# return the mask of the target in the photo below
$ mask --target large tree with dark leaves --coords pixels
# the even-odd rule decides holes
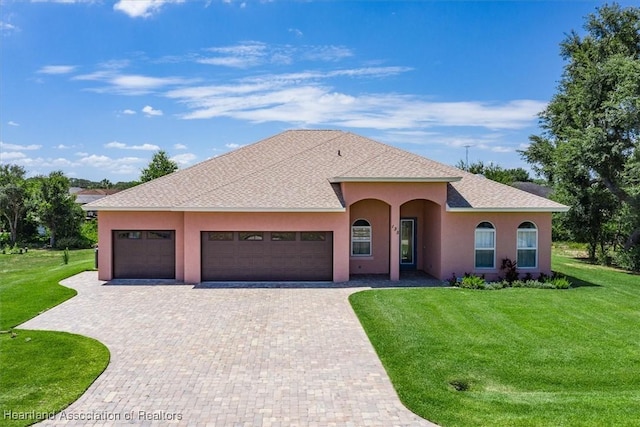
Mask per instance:
[[[0,165],[0,215],[9,227],[11,244],[15,244],[18,236],[18,228],[20,223],[24,217],[28,202],[28,193],[25,178],[26,171],[22,166],[16,165]]]
[[[41,223],[46,226],[49,231],[50,237],[50,243],[52,247],[56,247],[57,239],[80,237],[80,226],[84,218],[83,210],[75,202],[75,197],[69,193],[70,183],[69,179],[60,171],[53,171],[48,176],[39,178],[39,190],[37,194],[38,199],[37,204],[37,214]]]
[[[563,201],[571,203],[573,212],[569,214],[568,226],[583,234],[605,236],[605,229],[613,227],[607,222],[614,220],[618,222],[616,229],[622,240],[624,251],[637,261],[631,263],[632,269],[640,268],[640,8],[634,7],[623,8],[615,4],[599,7],[597,13],[587,16],[584,36],[572,31],[561,44],[561,55],[566,62],[557,92],[540,116],[544,134],[531,137],[530,147],[522,152],[523,157],[539,172],[543,174],[565,196]]]

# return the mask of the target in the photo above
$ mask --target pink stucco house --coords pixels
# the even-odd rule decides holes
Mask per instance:
[[[420,270],[441,279],[469,272],[494,277],[500,274],[500,261],[507,257],[517,261],[521,273],[550,273],[551,230],[552,212],[567,211],[565,206],[352,133],[327,130],[297,130],[282,133],[147,183],[85,205],[85,209],[99,212],[99,276],[103,281],[118,278],[164,278],[191,283],[221,280],[325,280],[342,282],[357,274],[385,274],[392,280],[399,280],[401,270]]]

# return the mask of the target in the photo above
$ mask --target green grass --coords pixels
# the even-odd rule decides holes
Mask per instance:
[[[86,270],[93,268],[93,250],[70,251],[69,264],[62,263],[62,251],[30,251],[26,254],[0,255],[0,328],[3,332],[0,336],[0,407],[3,412],[0,416],[0,425],[21,426],[30,424],[33,420],[12,420],[5,416],[5,410],[15,414],[26,413],[48,413],[60,411],[78,398],[107,366],[109,359],[108,349],[96,340],[77,335],[60,332],[21,330],[14,327],[76,295],[75,291],[57,284],[60,280]]]
[[[444,426],[640,426],[640,276],[555,255],[553,259],[554,269],[569,276],[579,286],[567,290],[512,289],[485,291],[445,288],[381,290],[364,291],[351,296],[351,302],[404,404],[420,416]]]

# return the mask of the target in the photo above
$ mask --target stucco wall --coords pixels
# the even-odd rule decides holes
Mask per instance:
[[[504,272],[499,271],[502,258],[509,258],[514,261],[517,259],[517,228],[522,222],[529,221],[534,223],[538,230],[538,264],[536,269],[518,269],[522,273],[531,272],[534,276],[542,272],[549,274],[551,270],[551,213],[503,213],[485,212],[487,213],[447,212],[442,217],[443,230],[442,249],[442,264],[443,268],[441,278],[445,279],[451,277],[454,273],[459,277],[465,273],[484,274],[489,279],[493,279],[500,275],[504,276]],[[495,269],[476,269],[474,243],[476,226],[483,221],[488,221],[494,225],[496,232],[496,256]]]
[[[184,221],[182,212],[123,212],[101,211],[98,218],[99,272],[99,280],[112,280],[113,264],[112,230],[175,230],[176,248],[176,280],[184,280]]]
[[[372,243],[371,241],[372,252],[371,256],[350,256],[350,274],[389,274],[389,228],[390,220],[389,205],[379,200],[370,199],[366,199],[357,202],[350,206],[350,226],[358,219],[365,219],[370,223],[372,231]]]
[[[446,279],[454,273],[459,276],[467,272],[486,275],[490,279],[502,274],[499,269],[501,258],[516,259],[516,231],[519,224],[525,221],[532,221],[538,227],[538,267],[528,270],[533,274],[550,273],[551,213],[463,213],[446,211],[446,183],[343,183],[343,194],[348,207],[346,212],[328,213],[296,213],[266,212],[257,213],[153,212],[120,212],[100,211],[99,216],[99,276],[101,280],[110,280],[112,276],[112,230],[176,230],[176,279],[191,283],[199,283],[201,276],[201,231],[333,231],[333,259],[334,281],[347,281],[350,273],[387,273],[393,281],[399,277],[399,239],[397,234],[402,216],[418,217],[418,267],[441,279]],[[496,269],[488,270],[474,268],[475,253],[474,246],[475,227],[482,221],[490,221],[496,228]],[[373,228],[373,257],[350,257],[350,234],[352,221],[359,218],[370,220]]]

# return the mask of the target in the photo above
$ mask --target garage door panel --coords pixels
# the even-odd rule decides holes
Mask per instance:
[[[175,230],[117,230],[112,233],[113,243],[113,278],[148,279],[175,279]]]
[[[202,280],[251,280],[255,281],[302,280],[333,280],[332,232],[202,232]]]

